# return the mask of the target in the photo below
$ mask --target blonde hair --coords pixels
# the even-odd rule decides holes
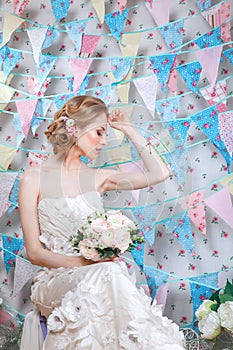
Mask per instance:
[[[68,100],[54,115],[54,119],[45,132],[45,134],[48,140],[52,145],[54,153],[56,154],[59,152],[65,152],[74,145],[76,141],[76,137],[72,135],[67,131],[65,121],[61,117],[67,117],[75,121],[74,125],[81,129],[85,127],[90,123],[101,113],[108,113],[107,107],[103,101],[95,97],[82,95],[83,96],[76,96]]]

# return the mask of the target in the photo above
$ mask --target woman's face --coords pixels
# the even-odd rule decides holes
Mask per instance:
[[[80,129],[78,132],[77,144],[83,155],[87,157],[91,160],[94,160],[98,155],[102,149],[106,144],[106,138],[107,120],[107,116],[105,113],[101,113],[99,116],[94,119],[92,123],[88,124],[88,126],[83,129]]]

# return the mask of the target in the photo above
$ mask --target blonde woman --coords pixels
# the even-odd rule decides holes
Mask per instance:
[[[141,349],[174,350],[183,349],[183,335],[176,324],[161,315],[160,308],[155,305],[151,306],[149,298],[136,288],[124,265],[110,258],[96,262],[75,253],[69,238],[75,234],[85,218],[96,211],[103,211],[102,195],[105,191],[116,190],[130,190],[142,188],[164,181],[169,175],[168,169],[151,145],[146,141],[123,113],[118,109],[109,115],[105,104],[97,98],[86,96],[78,96],[71,99],[55,114],[53,122],[49,126],[46,135],[53,148],[54,154],[39,167],[27,170],[20,181],[19,198],[20,215],[28,258],[34,264],[42,267],[36,276],[32,288],[31,298],[37,310],[30,322],[25,322],[21,349],[66,350],[86,349],[98,350]],[[145,169],[132,174],[111,169],[91,168],[80,159],[82,155],[93,161],[106,144],[107,125],[121,131],[135,146],[144,164]],[[38,320],[34,316],[40,314],[47,319],[48,333],[43,343],[40,336]]]

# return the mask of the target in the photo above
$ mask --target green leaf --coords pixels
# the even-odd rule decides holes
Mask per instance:
[[[219,295],[220,301],[220,303],[225,303],[227,301],[233,301],[233,296],[232,296],[228,294],[227,294],[223,293],[225,294],[221,294]]]
[[[219,293],[221,289],[220,289],[216,291],[211,295],[212,296],[208,299],[212,301],[217,301],[218,304],[220,304],[220,302]]]
[[[212,304],[210,308],[211,308],[211,310],[216,312],[218,309],[220,305],[219,303],[215,304]]]
[[[224,291],[224,294],[227,294],[233,296],[233,285],[229,282],[228,278],[226,284]]]

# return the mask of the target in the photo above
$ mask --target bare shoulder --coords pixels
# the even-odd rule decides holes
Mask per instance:
[[[20,178],[20,189],[37,190],[39,189],[40,179],[40,167],[38,166],[39,167],[34,167],[27,169],[24,173]]]

